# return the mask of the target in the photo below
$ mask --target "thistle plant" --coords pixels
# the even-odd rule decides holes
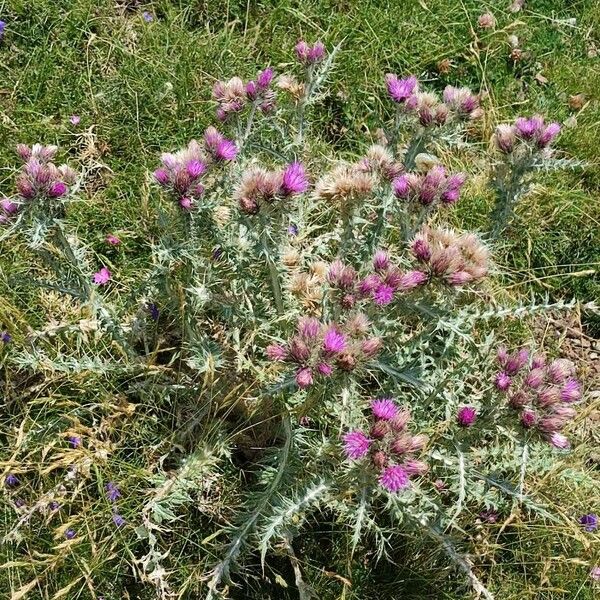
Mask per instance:
[[[16,194],[0,201],[2,236],[21,235],[39,250],[56,296],[41,296],[46,307],[60,305],[62,320],[3,340],[0,361],[18,428],[6,432],[8,452],[2,452],[3,494],[10,526],[4,540],[18,546],[36,527],[44,534],[32,542],[48,573],[69,573],[82,557],[116,567],[122,555],[129,563],[128,577],[102,577],[86,570],[85,580],[94,597],[119,598],[129,595],[127,580],[132,577],[161,597],[227,597],[229,585],[250,585],[236,571],[245,568],[260,587],[266,563],[276,557],[289,561],[301,599],[314,597],[312,534],[334,524],[352,566],[357,548],[380,560],[393,559],[398,547],[438,549],[480,596],[491,598],[484,565],[473,559],[479,541],[474,514],[487,524],[509,509],[560,521],[537,491],[528,489],[528,472],[551,473],[569,452],[568,432],[578,416],[573,404],[586,402],[575,364],[521,348],[493,350],[507,335],[505,324],[572,307],[573,303],[501,304],[493,248],[478,234],[448,226],[448,213],[469,195],[467,174],[451,170],[429,154],[452,133],[461,136],[483,112],[481,97],[466,88],[446,87],[441,98],[424,90],[415,76],[387,75],[384,84],[395,110],[380,139],[366,141],[356,160],[314,151],[310,118],[337,54],[320,43],[298,42],[293,73],[276,74],[269,66],[247,81],[237,74],[213,87],[218,124],[180,150],[161,154],[148,176],[160,192],[157,241],[149,247],[151,262],[135,283],[121,282],[111,265],[99,264],[70,228],[67,200],[78,192],[75,171],[53,163],[56,147],[18,147],[25,164],[17,175]],[[493,180],[502,203],[501,228],[527,185],[528,172],[545,156],[558,128],[536,117],[496,131],[495,142],[504,159]],[[41,584],[37,572],[14,560],[30,579],[23,589]],[[107,292],[117,282],[130,288],[115,303]],[[52,416],[52,428],[37,427],[47,410]],[[118,248],[121,239],[110,233],[105,243]],[[58,598],[72,588],[49,585]],[[46,382],[40,399],[38,375]],[[591,512],[580,525],[591,527]]]

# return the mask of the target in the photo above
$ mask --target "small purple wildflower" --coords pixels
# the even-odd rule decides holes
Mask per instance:
[[[72,125],[76,126],[80,124],[81,119],[79,115],[72,115],[69,117],[69,121]]]
[[[6,476],[5,481],[5,485],[9,487],[13,487],[19,484],[19,479],[12,473],[10,473]]]
[[[81,444],[81,438],[76,436],[71,436],[67,438],[67,439],[72,448],[78,448]]]
[[[116,246],[121,244],[121,240],[116,236],[113,234],[108,234],[105,239],[106,242],[111,245]]]
[[[114,513],[112,517],[114,523],[116,527],[120,527],[124,525],[126,521],[125,521],[124,517],[117,513]]]
[[[107,482],[106,489],[107,493],[107,497],[109,501],[114,502],[121,497],[121,493],[115,482]]]
[[[330,364],[326,363],[318,363],[320,364],[316,367],[319,372],[319,373],[327,377],[331,376],[333,372],[333,368]]]
[[[6,22],[0,20],[0,41],[3,39],[6,28]]]
[[[70,528],[65,531],[64,535],[67,540],[71,540],[76,537],[76,532],[72,529]]]
[[[56,501],[52,501],[51,503],[50,501],[49,508],[53,511],[55,511],[59,509],[60,507],[59,503]]]
[[[597,529],[598,525],[598,515],[591,513],[580,516],[578,521],[584,528],[586,532],[591,532]]]
[[[355,460],[361,458],[367,454],[371,442],[367,436],[361,431],[355,430],[345,434],[343,437],[344,443],[344,449],[348,458]]]
[[[299,233],[299,229],[297,225],[292,223],[288,226],[287,231],[288,235],[292,237],[296,237]]]
[[[0,331],[0,339],[4,344],[8,344],[11,340],[12,339],[11,335],[7,332],[6,331],[2,331],[1,333]]]
[[[457,416],[457,420],[459,424],[463,427],[469,427],[473,425],[477,417],[477,413],[475,407],[466,406],[462,406],[458,411]]]
[[[591,569],[590,574],[590,578],[594,580],[595,581],[600,581],[600,566],[596,566]]]
[[[407,488],[410,484],[409,475],[403,467],[398,465],[394,465],[385,469],[381,475],[379,481],[381,485],[389,491],[394,493]]]
[[[144,11],[142,14],[142,16],[145,22],[149,23],[153,21],[154,20],[154,16],[149,12],[148,11]]]
[[[147,310],[150,316],[153,321],[157,321],[159,317],[160,313],[158,307],[155,303],[148,303],[146,307]]]
[[[381,399],[375,400],[371,403],[371,408],[374,416],[379,419],[384,420],[390,420],[394,418],[398,413],[398,407],[391,398],[385,398]]]

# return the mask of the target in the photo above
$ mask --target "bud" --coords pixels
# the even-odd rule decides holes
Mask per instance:
[[[374,453],[372,457],[372,461],[374,466],[378,468],[382,468],[385,467],[388,461],[388,457],[383,451],[379,450]]]

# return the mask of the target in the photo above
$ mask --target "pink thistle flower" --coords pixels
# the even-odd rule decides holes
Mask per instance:
[[[448,283],[455,286],[460,286],[465,285],[471,282],[474,278],[471,272],[463,271],[457,271],[452,273],[451,273],[445,278]]]
[[[560,397],[563,402],[575,402],[581,398],[581,385],[577,380],[573,379],[569,379],[563,386],[560,392]]]
[[[408,271],[402,275],[398,284],[398,288],[405,291],[413,289],[427,282],[428,278],[426,274],[421,271],[416,270],[414,271]]]
[[[390,286],[385,284],[381,284],[376,289],[373,294],[373,298],[376,304],[380,306],[384,306],[390,304],[394,297],[394,288]]]
[[[283,173],[281,188],[281,190],[284,196],[294,195],[304,193],[308,188],[308,182],[304,168],[299,162],[293,162],[286,167]]]
[[[184,197],[179,200],[180,207],[185,211],[191,211],[193,207],[193,203],[191,199],[187,197]]]
[[[121,244],[121,240],[116,236],[112,234],[108,234],[105,239],[108,244],[115,246]]]
[[[407,175],[401,175],[392,181],[392,187],[394,194],[397,198],[406,199],[409,195],[411,187],[410,185],[410,181]]]
[[[307,62],[310,48],[309,44],[305,41],[301,40],[296,44],[295,48],[295,52],[298,58],[302,63]]]
[[[375,274],[371,274],[366,277],[360,282],[358,287],[359,291],[363,296],[367,296],[371,294],[382,284],[381,280],[379,276]]]
[[[386,84],[388,93],[394,102],[403,103],[418,90],[418,82],[416,77],[410,76],[406,78],[400,79],[394,74],[388,74],[386,77]]]
[[[318,363],[317,369],[319,373],[327,377],[331,376],[333,372],[333,368],[330,364],[322,362],[324,363]]]
[[[537,416],[535,412],[530,409],[524,409],[522,412],[520,417],[522,425],[526,428],[531,428],[536,424],[537,420]]]
[[[554,432],[548,436],[548,440],[551,444],[553,446],[559,449],[565,450],[570,448],[570,443],[568,439],[562,433]]]
[[[169,184],[170,180],[170,178],[168,173],[165,169],[159,168],[161,169],[156,169],[153,174],[155,179],[160,185],[165,186]]]
[[[316,318],[310,317],[303,317],[299,319],[297,328],[299,335],[307,339],[312,339],[316,338],[319,333],[321,326],[320,322]]]
[[[376,337],[374,337],[363,341],[361,344],[361,349],[366,358],[371,358],[375,356],[383,346],[383,343],[381,339]]]
[[[268,67],[259,73],[257,79],[257,84],[259,88],[266,89],[271,83],[274,77],[274,72],[272,68]]]
[[[187,173],[193,178],[195,179],[199,177],[206,171],[206,165],[197,159],[192,159],[194,160],[190,160],[186,166]]]
[[[265,351],[267,356],[270,360],[275,361],[281,362],[286,360],[288,356],[288,352],[285,347],[278,344],[272,344],[267,347]]]
[[[571,361],[564,359],[559,359],[552,361],[548,367],[548,374],[553,383],[561,383],[574,374],[574,366]]]
[[[235,159],[238,153],[238,149],[236,145],[233,141],[226,139],[221,139],[218,143],[215,149],[214,154],[216,160],[221,161],[231,161]]]
[[[385,420],[390,420],[395,418],[398,413],[398,407],[391,398],[385,398],[381,399],[375,400],[371,403],[371,408],[374,416],[378,419]]]
[[[296,382],[300,388],[304,389],[311,386],[314,381],[311,369],[307,367],[298,370],[295,377]]]
[[[99,271],[94,274],[93,279],[93,283],[97,285],[106,285],[111,278],[111,273],[108,268],[102,267]]]
[[[561,129],[561,126],[555,122],[548,125],[540,135],[538,139],[538,145],[542,148],[547,147],[553,140],[557,136]]]
[[[49,197],[58,198],[66,195],[68,190],[66,184],[60,181],[52,183],[48,192]]]
[[[495,378],[495,384],[496,388],[500,391],[507,391],[511,383],[511,379],[507,373],[503,372],[499,372]]]
[[[367,454],[371,441],[362,431],[356,430],[344,434],[343,438],[344,442],[344,448],[347,458],[355,460],[361,458]]]
[[[383,250],[377,250],[374,256],[373,261],[373,266],[376,271],[384,271],[388,269],[390,264],[389,256],[387,252]]]
[[[407,459],[402,465],[410,477],[411,476],[421,476],[427,473],[429,469],[428,465],[425,462],[413,459]]]
[[[320,62],[324,59],[326,52],[325,47],[323,43],[318,40],[309,51],[307,57],[309,64],[316,64]]]
[[[463,427],[471,427],[476,420],[477,416],[476,408],[468,406],[462,406],[458,411],[457,416],[457,420],[459,424]]]
[[[529,388],[536,389],[540,387],[544,381],[545,375],[544,369],[540,368],[535,368],[530,371],[525,378],[524,382]]]
[[[560,395],[559,390],[555,387],[547,386],[538,391],[537,396],[537,403],[542,407],[548,407],[560,401]]]
[[[397,465],[389,466],[384,470],[379,479],[381,485],[390,492],[394,493],[407,488],[410,485],[409,476],[404,467]]]
[[[419,261],[426,262],[430,260],[431,256],[431,250],[429,245],[426,240],[418,238],[412,242],[411,246],[411,250],[413,254]]]
[[[14,214],[18,211],[19,205],[7,198],[3,198],[0,202],[0,210],[6,215],[10,216]]]
[[[332,354],[342,352],[346,349],[346,336],[340,332],[335,328],[335,327],[331,327],[326,331],[323,342],[323,348],[326,353]]]

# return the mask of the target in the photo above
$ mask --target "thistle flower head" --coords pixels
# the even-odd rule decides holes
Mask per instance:
[[[281,189],[284,196],[289,196],[304,193],[308,188],[308,182],[304,168],[299,162],[293,162],[286,167],[283,172],[282,183]]]
[[[333,354],[343,352],[346,348],[347,343],[346,340],[346,336],[340,332],[333,326],[326,330],[323,342],[323,348],[325,352]]]
[[[503,372],[498,372],[495,378],[495,384],[496,388],[500,391],[507,391],[511,383],[511,378],[507,373]]]
[[[102,267],[99,271],[94,274],[93,279],[93,283],[97,285],[106,285],[111,278],[111,273],[107,267]]]
[[[347,457],[350,459],[356,460],[363,457],[368,453],[371,441],[362,431],[355,430],[345,434],[343,437],[344,445],[344,449]]]
[[[576,379],[570,379],[565,382],[560,390],[560,397],[562,401],[568,403],[575,402],[581,398],[581,385]]]
[[[311,386],[314,382],[313,374],[310,368],[306,368],[299,369],[296,373],[295,379],[298,386],[303,389]]]
[[[298,59],[301,63],[307,66],[315,65],[323,61],[326,55],[326,50],[324,44],[318,40],[312,47],[306,41],[300,40],[295,47],[295,52]]]
[[[392,420],[397,416],[398,412],[398,408],[393,399],[389,398],[385,398],[372,401],[371,405],[371,409],[373,414],[375,418],[383,420]]]
[[[398,465],[394,465],[386,468],[382,473],[379,479],[380,484],[388,491],[394,493],[405,489],[409,487],[410,483],[409,475],[404,467]]]
[[[272,344],[266,347],[266,354],[269,359],[273,361],[284,361],[287,359],[288,355],[287,349],[278,344]]]
[[[471,427],[476,420],[477,416],[477,412],[474,407],[466,406],[462,406],[458,411],[457,416],[457,420],[460,426],[465,427]]]
[[[403,103],[414,94],[418,91],[418,81],[415,76],[411,76],[401,79],[400,79],[394,74],[388,74],[385,79],[388,93],[393,101],[399,103]]]

